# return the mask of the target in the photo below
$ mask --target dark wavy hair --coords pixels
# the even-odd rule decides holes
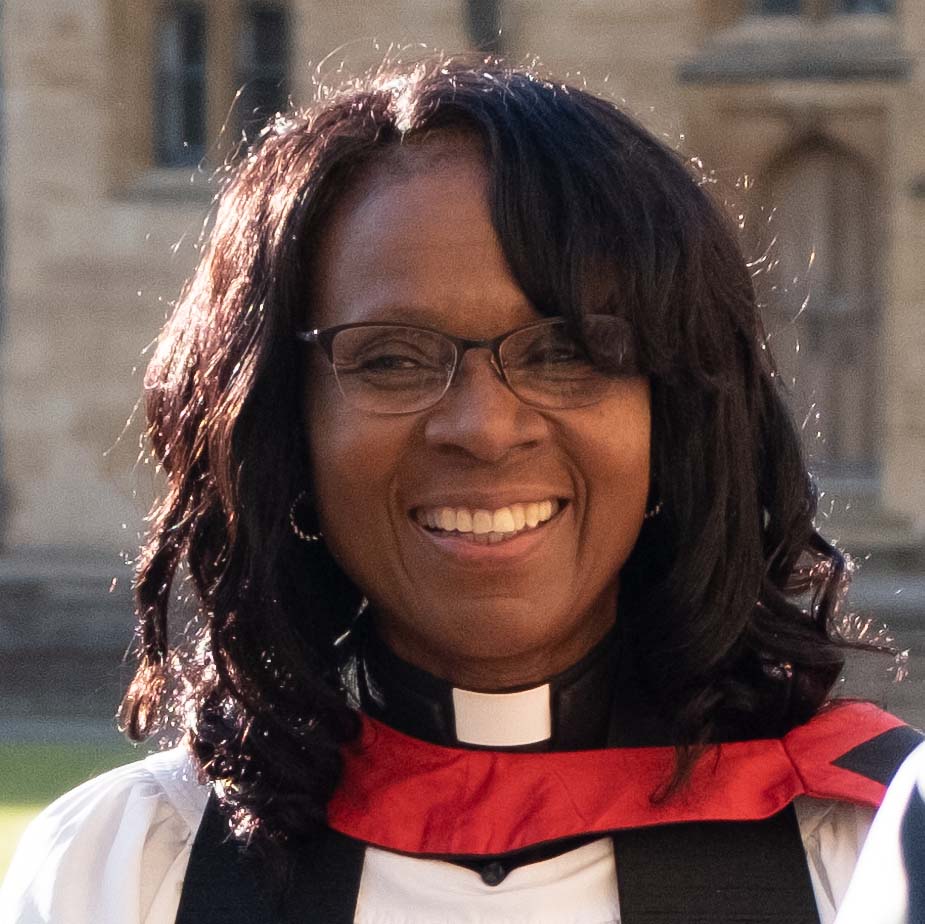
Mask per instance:
[[[824,705],[843,664],[844,645],[835,629],[838,604],[849,578],[843,557],[813,528],[816,498],[782,388],[765,343],[750,274],[732,226],[691,165],[610,102],[500,62],[450,59],[382,70],[300,113],[278,118],[238,161],[220,190],[207,246],[159,341],[145,381],[150,440],[167,477],[137,566],[138,667],[121,712],[129,736],[141,741],[171,717],[189,732],[194,753],[241,827],[280,838],[306,835],[321,821],[340,774],[339,747],[357,736],[360,723],[342,688],[336,639],[348,628],[361,594],[321,546],[301,543],[289,529],[289,505],[310,484],[300,392],[302,354],[293,334],[311,312],[311,258],[336,203],[369,166],[444,132],[463,132],[481,145],[487,165],[491,219],[514,277],[538,312],[575,319],[586,313],[615,313],[631,320],[651,387],[652,445],[650,502],[661,501],[661,515],[647,521],[621,577],[618,628],[641,694],[671,723],[682,778],[699,745],[717,739],[776,736],[807,720]],[[172,642],[168,618],[182,572],[191,582],[200,617]]]

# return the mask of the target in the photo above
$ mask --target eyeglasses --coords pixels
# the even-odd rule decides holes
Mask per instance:
[[[639,374],[632,328],[624,319],[593,314],[574,323],[558,317],[531,323],[489,340],[463,339],[427,328],[395,323],[366,322],[298,332],[298,339],[319,345],[331,364],[339,390],[352,407],[375,414],[396,415],[419,412],[434,406],[448,391],[468,349],[489,349],[493,368],[505,385],[525,404],[544,409],[578,408],[594,404],[613,390],[620,379]]]

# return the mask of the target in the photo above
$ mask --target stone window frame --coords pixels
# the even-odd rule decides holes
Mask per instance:
[[[206,139],[205,108],[208,88],[206,83],[207,27],[208,23],[206,5],[195,0],[172,0],[162,5],[154,39],[152,105],[153,165],[157,167],[192,167],[203,157]]]
[[[291,87],[294,9],[289,0],[194,0],[206,13],[205,114],[205,145],[202,160],[188,165],[162,166],[157,163],[155,137],[155,110],[156,36],[159,16],[172,0],[110,0],[109,23],[113,53],[109,83],[111,121],[107,146],[112,192],[121,197],[155,199],[211,198],[210,173],[240,145],[242,120],[235,103],[240,82],[238,44],[241,20],[249,8],[259,6],[282,8],[286,26],[287,82]]]

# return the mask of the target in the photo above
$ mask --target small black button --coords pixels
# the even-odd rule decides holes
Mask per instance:
[[[497,886],[506,878],[508,871],[500,861],[492,861],[483,866],[479,872],[482,879],[485,884],[491,886]]]

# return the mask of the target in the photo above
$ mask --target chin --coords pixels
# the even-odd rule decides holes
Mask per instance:
[[[452,626],[439,640],[429,639],[428,647],[433,654],[430,669],[445,679],[473,688],[496,689],[541,681],[566,668],[584,654],[574,636],[576,627],[563,627],[561,632],[550,633],[547,628],[558,621],[551,616],[537,618],[538,606],[506,613],[496,607],[488,618],[483,612],[453,619]]]

